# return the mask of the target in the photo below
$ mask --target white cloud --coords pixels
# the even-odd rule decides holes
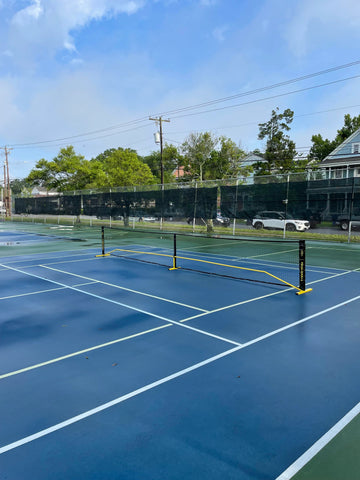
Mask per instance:
[[[13,52],[20,64],[23,60],[30,61],[32,56],[51,55],[64,48],[70,51],[76,51],[76,46],[72,37],[71,32],[84,26],[94,20],[99,20],[105,17],[111,17],[120,14],[133,14],[146,4],[146,0],[31,0],[30,4],[15,13],[9,22],[8,43],[7,48]]]
[[[33,3],[25,8],[16,13],[12,20],[15,25],[19,25],[21,27],[26,27],[28,23],[32,21],[33,19],[37,20],[43,14],[44,10],[41,4],[41,0],[33,0]]]
[[[290,49],[296,56],[304,56],[311,47],[314,42],[326,42],[335,38],[339,39],[339,32],[342,31],[346,39],[347,31],[352,30],[355,32],[360,32],[360,15],[354,13],[359,11],[359,0],[342,0],[340,6],[338,0],[301,0],[293,11],[292,18],[286,30],[286,35]]]

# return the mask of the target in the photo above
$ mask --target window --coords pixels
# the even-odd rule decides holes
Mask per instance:
[[[352,148],[353,152],[351,153],[355,154],[359,154],[360,152],[360,143],[354,143],[353,145],[352,143]]]

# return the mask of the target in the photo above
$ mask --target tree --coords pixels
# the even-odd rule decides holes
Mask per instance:
[[[95,163],[100,170],[96,179],[96,186],[101,187],[110,187],[139,185],[152,184],[156,181],[148,165],[142,161],[134,150],[119,148],[108,150],[91,161]]]
[[[25,180],[32,185],[38,185],[47,188],[48,190],[53,189],[61,192],[71,190],[79,190],[89,188],[112,187],[132,185],[139,185],[153,183],[155,180],[148,166],[141,161],[134,150],[120,148],[107,150],[94,159],[88,161],[81,155],[76,154],[72,145],[60,150],[59,154],[51,161],[43,159],[39,160],[34,168]]]
[[[252,167],[244,167],[241,162],[247,154],[230,139],[224,136],[219,137],[215,137],[209,132],[204,133],[194,133],[190,134],[181,147],[184,156],[183,161],[185,172],[185,176],[187,179],[203,181],[204,180],[213,180],[229,178],[235,178],[239,176],[248,176]]]
[[[184,156],[184,167],[188,177],[192,179],[198,179],[200,182],[207,179],[205,172],[208,171],[211,164],[211,155],[219,140],[217,137],[213,137],[208,131],[204,133],[191,133],[183,143],[181,149]]]
[[[360,128],[360,115],[357,116],[352,118],[349,114],[345,114],[344,117],[344,126],[340,129],[337,132],[337,134],[335,138],[335,142],[339,145],[355,132],[356,130]]]
[[[321,161],[358,129],[360,128],[360,115],[356,116],[352,118],[349,114],[344,114],[344,126],[337,130],[337,134],[334,140],[330,141],[329,139],[323,139],[320,134],[314,135],[312,136],[311,140],[313,144],[310,150],[309,155],[309,160],[315,160],[319,162]]]
[[[297,168],[294,160],[297,152],[296,151],[295,143],[286,134],[290,129],[289,124],[292,124],[294,112],[288,108],[282,113],[276,113],[280,110],[277,108],[272,111],[271,119],[265,123],[259,124],[259,129],[258,140],[266,139],[266,148],[264,156],[265,162],[260,162],[255,165],[256,175],[268,175],[274,173],[288,173]]]
[[[175,180],[173,172],[182,162],[181,157],[177,149],[174,145],[166,143],[163,149],[163,155],[162,162],[163,160],[164,183],[170,183]],[[153,151],[151,154],[143,158],[144,163],[148,165],[158,184],[160,184],[161,180],[161,155],[160,151]]]
[[[335,141],[331,141],[327,139],[323,139],[320,133],[312,136],[311,140],[313,143],[308,156],[309,160],[314,161],[317,163],[321,161],[335,149],[337,145]]]
[[[18,196],[24,192],[29,193],[31,186],[25,179],[14,179],[10,181],[10,187],[13,195]]]
[[[51,161],[44,159],[40,159],[36,164],[35,168],[32,169],[25,181],[33,185],[38,185],[47,188],[48,190],[53,189],[62,192],[62,191],[82,189],[86,187],[92,180],[96,173],[88,161],[81,155],[75,153],[73,146],[68,146],[61,149],[58,155]]]
[[[219,139],[220,148],[211,152],[210,159],[205,171],[206,178],[211,179],[215,179],[236,178],[240,176],[246,177],[250,174],[251,168],[242,166],[241,161],[247,154],[242,150],[230,139],[222,135]]]

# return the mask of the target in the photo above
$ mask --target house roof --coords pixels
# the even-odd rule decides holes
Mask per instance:
[[[360,153],[356,154],[353,153],[352,144],[356,143],[360,143],[360,127],[350,136],[336,148],[327,156],[324,159],[320,164],[320,167],[339,166],[351,165],[352,166],[360,164]]]
[[[325,166],[323,167],[338,166],[344,166],[348,165],[351,166],[360,165],[360,155],[354,155],[356,156],[351,156],[332,158],[327,157],[320,163],[320,167]]]
[[[242,163],[246,163],[251,164],[258,162],[262,162],[267,161],[261,156],[253,153],[249,153],[242,159]]]

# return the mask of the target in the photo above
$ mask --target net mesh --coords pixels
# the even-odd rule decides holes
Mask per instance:
[[[292,241],[260,240],[223,237],[207,237],[196,235],[191,235],[110,228],[103,228],[104,248],[102,253],[142,262],[161,265],[171,269],[177,268],[195,271],[207,274],[256,282],[295,287],[299,285],[299,241]]]

